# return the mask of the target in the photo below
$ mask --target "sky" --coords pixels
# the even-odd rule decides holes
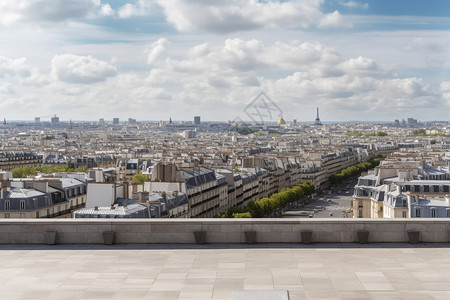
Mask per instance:
[[[31,120],[35,117],[59,116],[61,120],[109,120],[113,118],[147,120],[192,120],[195,115],[210,121],[251,120],[245,111],[262,91],[278,109],[271,118],[278,119],[281,113],[286,121],[294,119],[300,122],[314,121],[319,106],[321,121],[390,121],[411,117],[422,121],[450,119],[450,1],[444,0],[226,0],[0,0],[0,118],[10,120]]]

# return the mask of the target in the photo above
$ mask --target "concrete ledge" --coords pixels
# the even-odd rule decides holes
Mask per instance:
[[[45,231],[57,231],[57,244],[103,244],[103,231],[112,231],[116,232],[115,243],[126,244],[152,243],[195,244],[194,231],[206,231],[206,243],[228,244],[233,243],[245,243],[244,231],[256,231],[256,241],[263,243],[300,243],[300,231],[311,230],[314,235],[314,242],[350,243],[355,241],[356,231],[361,230],[366,230],[370,232],[368,242],[380,243],[387,242],[408,242],[408,230],[421,231],[421,242],[450,243],[450,219],[329,219],[274,219],[152,219],[148,220],[136,219],[28,219],[14,219],[0,220],[0,244],[45,244]]]

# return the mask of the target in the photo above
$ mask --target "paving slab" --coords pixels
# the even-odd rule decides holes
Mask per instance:
[[[260,293],[258,299],[285,291],[294,299],[450,299],[450,244],[330,244],[306,245],[293,244],[219,245],[57,245],[53,246],[33,245],[0,245],[0,278],[2,282],[0,289],[1,299],[175,299],[214,299],[229,300],[242,292],[246,300],[251,300],[250,295]]]

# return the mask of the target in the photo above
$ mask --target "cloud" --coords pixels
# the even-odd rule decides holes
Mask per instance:
[[[392,68],[367,57],[360,56],[345,60],[337,51],[318,42],[305,42],[293,41],[289,43],[277,42],[267,44],[255,39],[247,40],[237,38],[224,40],[221,44],[204,43],[191,47],[184,56],[173,56],[172,51],[165,51],[165,60],[159,60],[158,68],[152,69],[146,81],[154,88],[165,88],[172,96],[171,101],[188,102],[191,107],[220,107],[231,111],[237,107],[243,108],[243,101],[252,99],[258,90],[262,89],[275,96],[280,107],[301,113],[307,106],[320,105],[341,113],[347,119],[353,111],[353,118],[358,118],[366,113],[381,116],[394,113],[408,112],[418,109],[423,110],[444,105],[439,91],[435,91],[422,79],[413,77],[398,78]]]
[[[80,83],[85,84],[98,82],[106,80],[107,78],[116,76],[117,72],[115,67],[104,61],[98,60],[90,56],[79,56],[71,54],[55,55],[51,62],[52,72],[53,77],[61,81],[71,83]]]
[[[439,90],[434,90],[424,79],[413,77],[398,77],[391,66],[387,66],[370,57],[365,56],[345,57],[335,49],[318,42],[293,41],[285,42],[268,42],[257,39],[234,38],[195,44],[188,47],[175,41],[161,38],[145,48],[145,55],[139,57],[141,62],[147,60],[150,65],[140,65],[139,71],[118,71],[114,65],[122,62],[122,56],[113,64],[93,57],[68,54],[54,56],[51,62],[51,74],[45,65],[38,70],[28,67],[26,59],[2,59],[0,65],[9,69],[20,70],[23,65],[30,75],[21,78],[19,71],[5,75],[1,90],[6,101],[31,101],[44,113],[40,113],[34,108],[28,108],[27,115],[45,115],[45,109],[63,116],[62,111],[70,111],[71,118],[95,119],[108,116],[131,117],[142,119],[167,119],[171,115],[173,119],[188,119],[185,113],[197,112],[210,119],[222,120],[233,119],[238,116],[246,120],[243,110],[262,89],[286,114],[287,119],[307,120],[313,116],[315,107],[320,106],[324,120],[373,119],[383,120],[388,119],[394,114],[407,114],[415,118],[418,110],[431,118],[447,110],[450,104],[450,83],[443,82]],[[142,108],[151,107],[151,113]],[[326,116],[327,111],[334,113]],[[143,66],[147,71],[142,73]],[[100,82],[102,84],[86,84]]]
[[[334,11],[333,13],[330,13],[323,16],[320,21],[318,25],[319,28],[340,27],[351,27],[352,25],[348,23],[345,22],[342,16],[338,11]]]
[[[164,38],[160,38],[159,40],[148,46],[148,50],[149,54],[148,55],[147,62],[149,65],[153,65],[158,63],[158,61],[159,61],[166,57],[168,44],[168,40]]]
[[[429,39],[421,37],[415,37],[409,41],[407,45],[403,49],[406,51],[411,52],[420,53],[424,60],[427,65],[433,67],[441,67],[445,65],[449,60],[448,53],[450,49],[448,43],[440,41],[433,41]]]
[[[30,75],[30,68],[27,64],[26,62],[26,58],[12,59],[8,59],[10,58],[0,56],[0,78],[10,76],[29,77]]]
[[[369,8],[369,4],[367,3],[358,2],[354,1],[340,1],[339,4],[350,9],[359,8],[363,9],[367,9]]]
[[[130,18],[136,16],[144,16],[150,14],[153,9],[154,9],[155,5],[153,1],[143,0],[138,0],[136,4],[127,3],[118,9],[118,14],[119,18],[124,18],[122,19]]]
[[[115,12],[111,7],[109,4],[102,4],[100,9],[99,11],[99,15],[102,16],[108,17],[109,16],[114,16]]]
[[[99,0],[13,0],[0,0],[0,24],[8,26],[18,22],[43,22],[48,23],[55,22],[59,22],[71,19],[82,18],[96,15],[100,11],[100,15],[107,15],[111,13],[111,8],[108,4],[102,5]]]
[[[9,84],[4,84],[0,85],[0,94],[13,94],[15,93],[14,89],[13,89],[11,84],[7,83]]]
[[[319,0],[294,0],[288,1],[268,0],[264,1],[250,0],[231,0],[227,1],[217,0],[211,0],[207,1],[201,0],[194,1],[184,0],[157,0],[158,4],[164,9],[168,22],[174,25],[177,30],[182,31],[203,30],[218,33],[226,33],[238,31],[277,27],[288,28],[307,28],[315,26],[322,27],[326,27],[347,26],[338,11],[328,14],[322,13],[320,5],[323,2]]]

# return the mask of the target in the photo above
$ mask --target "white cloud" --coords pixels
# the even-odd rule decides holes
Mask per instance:
[[[346,7],[351,9],[356,8],[368,9],[369,8],[369,4],[368,3],[364,3],[355,1],[340,1],[339,4]]]
[[[449,60],[448,52],[450,48],[447,41],[433,41],[427,38],[421,37],[415,37],[409,41],[407,45],[403,49],[406,51],[420,53],[423,59],[428,66],[437,67],[443,67]]]
[[[160,38],[159,40],[148,46],[148,52],[149,52],[147,60],[148,64],[152,65],[156,64],[161,60],[165,58],[167,54],[168,40],[164,38]]]
[[[118,9],[118,14],[119,18],[123,18],[123,19],[132,17],[137,16],[142,16],[150,14],[153,9],[154,9],[154,5],[153,1],[143,0],[138,0],[136,4],[127,3]]]
[[[293,28],[307,28],[312,26],[325,27],[346,26],[341,15],[336,11],[330,14],[324,14],[321,10],[321,0],[295,0],[287,1],[269,0],[265,1],[249,0],[233,0],[225,1],[219,0],[199,1],[177,0],[156,0],[164,9],[168,22],[173,24],[177,30],[182,31],[201,30],[219,33],[223,33],[264,28],[282,27]]]
[[[353,114],[352,118],[360,118],[365,113],[381,116],[388,114],[407,112],[417,109],[423,110],[444,105],[441,100],[440,93],[434,90],[419,77],[397,78],[391,67],[378,63],[373,59],[361,56],[345,59],[334,49],[325,47],[317,42],[302,42],[294,41],[290,43],[276,42],[268,45],[258,40],[244,40],[238,39],[226,39],[223,44],[204,43],[191,47],[183,57],[173,58],[171,51],[167,53],[167,58],[151,71],[147,81],[149,85],[155,88],[165,88],[172,96],[171,101],[188,101],[194,110],[197,104],[199,108],[204,106],[219,107],[232,111],[236,107],[243,109],[246,99],[250,101],[259,89],[267,90],[270,95],[276,95],[277,103],[284,109],[300,112],[310,106],[320,105],[341,113],[345,119]],[[263,74],[273,74],[268,78],[264,78]],[[292,74],[282,76],[287,72]]]
[[[0,94],[13,94],[16,92],[13,89],[11,84],[7,83],[8,84],[0,84]]]
[[[106,80],[107,78],[116,76],[117,72],[115,67],[104,61],[98,60],[90,56],[79,56],[71,54],[64,54],[62,55],[56,55],[52,60],[51,64],[53,77],[62,81],[70,83],[81,83],[85,84],[89,83],[93,83]]]
[[[333,27],[351,27],[352,25],[348,23],[345,22],[343,17],[342,16],[338,11],[334,11],[333,13],[326,14],[320,21],[318,25],[318,27],[322,28]]]
[[[440,90],[443,92],[450,92],[450,82],[442,82],[440,85]]]
[[[30,115],[47,113],[37,113],[36,108],[60,114],[69,110],[72,118],[94,119],[107,116],[132,117],[143,119],[189,119],[188,114],[195,111],[210,119],[225,120],[237,117],[246,118],[242,111],[250,103],[260,90],[264,90],[283,111],[288,119],[308,120],[314,113],[315,106],[320,106],[324,119],[333,120],[366,119],[390,120],[393,114],[410,114],[419,111],[427,113],[447,111],[450,104],[450,83],[442,82],[440,90],[435,91],[425,80],[413,77],[401,78],[396,76],[391,66],[387,66],[372,58],[361,56],[346,58],[336,50],[318,42],[291,41],[287,42],[264,42],[258,39],[233,38],[217,42],[199,43],[188,47],[176,40],[159,39],[145,49],[145,55],[140,47],[141,63],[148,60],[147,73],[140,71],[117,71],[115,65],[123,63],[123,57],[119,55],[114,64],[88,56],[65,54],[55,56],[51,63],[51,74],[47,75],[45,66],[38,70],[28,67],[24,59],[11,60],[3,58],[1,66],[25,66],[30,75],[23,77],[9,72],[1,89],[6,102],[34,101],[26,106]],[[326,111],[333,111],[330,116],[326,117]],[[95,56],[103,57],[101,50]],[[85,84],[100,81],[102,84]],[[152,107],[150,114],[145,108]],[[77,53],[87,52],[78,49]]]
[[[115,12],[109,4],[102,4],[100,9],[99,11],[99,15],[102,16],[108,17],[109,16],[114,16]]]
[[[18,22],[57,22],[77,18],[82,18],[97,15],[98,11],[100,11],[100,15],[108,15],[111,11],[109,4],[101,5],[100,0],[0,0],[0,24],[8,26]]]
[[[10,58],[0,56],[0,78],[8,76],[13,76],[26,77],[30,76],[30,69],[26,62],[26,58],[12,59],[8,59]]]

